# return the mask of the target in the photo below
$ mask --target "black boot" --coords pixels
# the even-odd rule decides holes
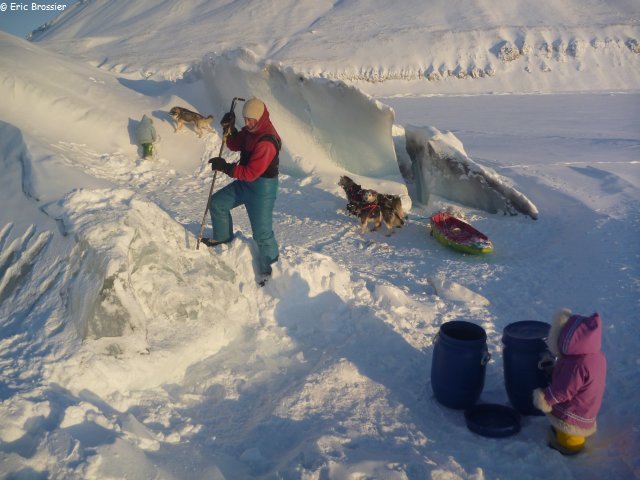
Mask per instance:
[[[218,241],[208,238],[205,237],[201,239],[201,243],[209,247],[213,247],[227,242],[223,241]]]

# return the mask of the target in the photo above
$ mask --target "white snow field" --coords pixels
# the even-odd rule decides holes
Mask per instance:
[[[627,0],[542,2],[348,1],[93,1],[78,2],[25,40],[0,32],[0,422],[0,477],[11,479],[539,479],[640,479],[639,353],[640,255],[640,6]],[[430,377],[434,338],[445,321],[466,320],[484,327],[491,356],[480,401],[506,404],[501,339],[503,328],[517,320],[549,321],[560,306],[586,315],[598,311],[605,322],[603,348],[608,360],[607,388],[596,432],[581,455],[568,459],[545,445],[549,422],[543,417],[523,417],[519,434],[503,439],[483,438],[467,429],[462,412],[441,406],[434,398]],[[233,212],[237,235],[232,243],[211,249],[194,247],[213,176],[206,161],[220,150],[220,120],[234,97],[263,97],[282,138],[280,189],[273,220],[281,256],[266,287],[257,286],[250,225],[242,207]],[[381,192],[399,194],[409,215],[406,225],[387,237],[384,229],[360,234],[358,220],[346,214],[346,196],[337,183],[342,174]],[[435,242],[426,228],[430,214],[453,206],[494,242],[494,253],[481,256],[464,255]],[[168,112],[175,104],[212,115],[215,132],[198,137],[190,127],[176,133]],[[145,113],[152,119],[160,137],[154,159],[142,160],[134,129]],[[216,190],[231,181],[218,174]]]

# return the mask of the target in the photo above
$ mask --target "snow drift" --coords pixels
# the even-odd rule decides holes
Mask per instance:
[[[283,143],[281,162],[283,172],[298,177],[312,176],[325,187],[337,189],[339,176],[346,173],[365,179],[370,186],[383,192],[400,195],[407,211],[412,205],[399,170],[392,139],[393,111],[356,89],[341,82],[305,77],[277,63],[260,61],[249,51],[241,49],[219,56],[209,53],[194,67],[189,79],[164,89],[160,98],[150,95],[159,86],[152,81],[129,82],[56,54],[52,57],[40,47],[1,33],[0,46],[5,59],[0,69],[0,81],[6,86],[8,94],[0,109],[7,118],[12,118],[18,128],[43,133],[36,141],[45,147],[57,145],[57,155],[41,154],[49,157],[49,162],[42,162],[39,153],[34,152],[29,166],[35,191],[41,182],[50,183],[51,178],[60,178],[55,169],[62,171],[80,155],[88,153],[84,145],[90,140],[92,154],[98,156],[92,175],[99,166],[101,155],[125,157],[139,153],[132,132],[143,112],[153,113],[157,131],[162,139],[158,147],[171,161],[172,166],[188,172],[214,154],[215,145],[211,142],[200,148],[184,135],[174,135],[172,123],[167,113],[173,105],[179,105],[198,110],[187,100],[196,96],[205,88],[210,98],[200,103],[216,111],[216,120],[228,109],[232,97],[250,94],[264,98],[277,128],[290,132]],[[63,128],[61,122],[42,125],[49,112],[68,120],[74,128]],[[61,197],[71,189],[61,184],[53,197]],[[97,187],[93,178],[86,181]],[[103,100],[94,102],[94,96]]]
[[[595,83],[606,89],[621,90],[640,83],[637,12],[633,2],[610,0],[566,1],[542,0],[532,7],[527,0],[512,1],[507,5],[468,0],[452,4],[446,0],[424,2],[419,0],[405,1],[400,9],[392,2],[378,0],[329,2],[282,0],[276,4],[267,0],[249,2],[200,0],[179,4],[169,1],[138,1],[134,8],[125,0],[114,0],[110,2],[78,2],[47,25],[33,33],[30,38],[66,54],[119,73],[135,73],[142,77],[174,80],[183,76],[211,50],[221,53],[241,45],[251,49],[262,59],[280,62],[307,76],[364,82],[363,88],[373,88],[390,81],[403,81],[407,89],[425,92],[453,92],[462,89],[480,92],[547,91],[588,91]],[[624,68],[629,63],[635,64],[637,68]],[[163,47],[148,49],[149,44]]]
[[[170,322],[203,321],[198,316],[201,308],[214,318],[221,315],[229,307],[223,302],[213,302],[208,294],[213,291],[222,293],[225,286],[233,282],[234,272],[215,257],[198,255],[194,250],[193,237],[154,204],[136,198],[133,192],[126,190],[81,190],[69,194],[61,203],[46,206],[47,213],[61,222],[63,235],[72,235],[77,243],[73,256],[77,269],[69,286],[69,318],[73,320],[81,338],[139,336],[142,341],[153,342],[153,326],[161,320]],[[197,284],[191,279],[199,277],[206,280]]]
[[[225,262],[224,256],[212,255],[208,249],[195,250],[195,237],[154,204],[128,190],[121,189],[73,191],[61,201],[46,207],[47,213],[59,221],[64,234],[74,238],[76,244],[71,251],[67,277],[62,293],[66,299],[66,316],[73,324],[78,338],[86,341],[75,355],[83,356],[89,351],[113,358],[112,360],[91,357],[84,360],[96,366],[96,370],[89,368],[79,376],[67,377],[63,367],[55,375],[68,386],[94,381],[100,384],[99,393],[104,394],[123,388],[152,388],[161,383],[178,380],[184,373],[184,368],[198,358],[214,353],[237,335],[243,323],[251,319],[248,313],[256,309],[240,299],[238,281],[247,282],[241,273],[251,269],[251,255],[245,242],[238,242],[235,254],[249,265],[243,269]],[[113,363],[116,377],[99,381],[102,362]],[[127,372],[117,367],[118,359],[133,363],[137,367]],[[231,329],[227,318],[243,318]],[[197,346],[189,339],[195,335],[200,339]]]

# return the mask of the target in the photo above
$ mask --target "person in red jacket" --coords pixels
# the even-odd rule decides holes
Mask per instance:
[[[272,227],[272,216],[278,189],[279,153],[281,146],[281,139],[270,119],[268,110],[262,101],[254,97],[244,103],[243,112],[245,126],[239,132],[235,126],[235,116],[232,111],[224,115],[221,124],[231,129],[225,145],[231,150],[240,152],[240,160],[236,163],[228,163],[223,157],[216,157],[209,160],[213,170],[221,171],[237,180],[212,195],[210,202],[210,210],[213,228],[213,239],[203,239],[203,243],[210,246],[228,242],[233,239],[233,224],[230,211],[237,206],[245,205],[251,225],[253,237],[258,246],[259,283],[263,284],[272,272],[272,264],[278,260],[278,246]]]

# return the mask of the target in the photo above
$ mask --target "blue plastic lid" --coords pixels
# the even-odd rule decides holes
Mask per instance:
[[[520,431],[520,424],[521,416],[517,411],[510,407],[498,404],[477,404],[465,410],[464,414],[467,426],[471,431],[485,437],[498,438],[502,438],[514,435]]]
[[[546,348],[546,340],[550,328],[550,324],[544,322],[531,320],[526,320],[509,324],[504,328],[502,340],[503,344],[521,348],[532,349],[537,350]]]

